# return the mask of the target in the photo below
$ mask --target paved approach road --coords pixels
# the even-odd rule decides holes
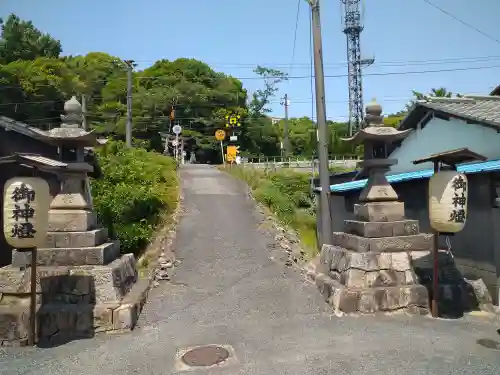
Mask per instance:
[[[259,229],[261,218],[240,182],[209,166],[191,165],[182,170],[185,209],[177,237],[176,252],[182,262],[173,275],[173,283],[162,284],[151,292],[138,328],[130,333],[115,335],[98,335],[95,339],[75,341],[60,347],[45,349],[11,349],[0,352],[0,374],[17,375],[21,374],[110,375],[143,374],[157,375],[174,374],[174,357],[177,349],[204,344],[224,344],[233,346],[237,360],[232,366],[210,370],[197,370],[190,374],[306,375],[347,374],[500,374],[500,352],[478,346],[475,341],[480,338],[500,339],[496,332],[496,326],[473,317],[450,321],[436,320],[426,317],[393,316],[339,317],[331,316],[315,287],[305,281],[300,273],[269,258],[278,252],[273,248],[274,236]]]

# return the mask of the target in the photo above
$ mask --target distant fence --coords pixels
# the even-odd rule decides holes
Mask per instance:
[[[304,169],[318,170],[318,160],[316,159],[295,158],[267,157],[263,157],[261,158],[242,158],[242,165],[254,168],[270,168],[274,169],[281,168]],[[341,156],[335,156],[329,160],[329,167],[337,167],[349,169],[354,169],[361,158],[354,155],[343,155]]]

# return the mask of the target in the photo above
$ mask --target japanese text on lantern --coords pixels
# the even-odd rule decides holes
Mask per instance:
[[[12,218],[14,222],[12,230],[12,237],[23,238],[33,238],[36,231],[32,221],[34,217],[35,210],[32,206],[35,200],[36,193],[31,186],[21,183],[20,185],[15,187],[13,193],[12,191],[11,199],[14,203],[14,208],[12,211]]]
[[[462,175],[456,175],[451,183],[454,194],[452,198],[453,209],[449,217],[449,221],[457,223],[465,223],[466,217],[467,193],[467,183]]]
[[[4,191],[4,235],[7,242],[12,246],[16,248],[27,248],[39,246],[44,243],[48,225],[48,217],[49,201],[50,197],[48,184],[42,179],[34,178],[17,178],[7,181]]]

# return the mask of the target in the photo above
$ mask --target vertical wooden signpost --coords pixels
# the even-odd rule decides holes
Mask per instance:
[[[48,229],[48,215],[50,199],[49,187],[46,181],[40,178],[34,177],[16,177],[7,181],[4,188],[4,204],[3,211],[4,235],[7,243],[19,251],[31,252],[31,272],[30,299],[28,345],[34,346],[36,339],[36,289],[37,273],[36,269],[37,263],[37,247],[41,246],[45,243]]]
[[[462,173],[457,172],[457,165],[461,163],[476,161],[483,161],[487,158],[465,148],[463,149],[458,149],[432,155],[426,158],[413,161],[414,164],[420,164],[428,162],[432,162],[434,167],[434,173],[429,181],[428,200],[429,221],[432,228],[434,237],[433,246],[432,296],[431,307],[432,316],[436,318],[439,317],[439,238],[440,234],[447,235],[453,235],[461,231],[465,226],[467,217],[468,183],[466,175]]]

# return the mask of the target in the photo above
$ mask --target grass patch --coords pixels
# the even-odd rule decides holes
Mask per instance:
[[[98,150],[98,157],[104,177],[92,181],[92,192],[95,209],[101,224],[108,228],[111,238],[120,240],[122,253],[133,253],[138,257],[149,243],[158,227],[165,224],[177,207],[179,183],[176,170],[176,164],[173,159],[141,148],[127,149],[123,142],[110,142]]]
[[[316,219],[314,205],[310,192],[310,175],[283,169],[275,172],[266,172],[262,170],[234,166],[231,168],[221,169],[246,182],[251,189],[254,197],[259,202],[269,208],[272,213],[284,224],[292,228],[297,232],[308,257],[311,258],[317,254]]]

